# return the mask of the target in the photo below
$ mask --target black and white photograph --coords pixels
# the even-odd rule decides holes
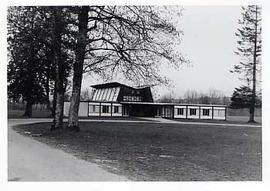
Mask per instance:
[[[7,157],[7,174],[6,181],[10,184],[17,182],[146,182],[154,183],[165,182],[238,182],[242,183],[253,182],[262,183],[264,179],[263,166],[263,115],[265,82],[262,77],[264,66],[261,53],[265,54],[262,22],[264,6],[258,3],[223,5],[213,4],[195,5],[167,4],[158,5],[140,4],[97,4],[21,5],[9,5],[5,7],[6,25],[6,62],[5,77],[7,125],[6,137]]]

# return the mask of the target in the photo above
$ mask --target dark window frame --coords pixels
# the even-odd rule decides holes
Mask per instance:
[[[140,96],[136,96],[124,95],[123,97],[123,101],[138,102],[142,101],[142,97]]]
[[[102,113],[109,113],[109,106],[107,105],[102,105]]]
[[[99,109],[99,105],[89,105],[89,107],[92,107],[92,113],[99,113],[100,107]]]
[[[190,112],[189,110],[190,115],[193,115],[191,116],[195,115],[196,117],[196,113],[197,109],[195,108],[190,108]]]
[[[184,108],[177,108],[177,115],[184,115]]]
[[[203,109],[203,116],[210,116],[210,109]]]
[[[119,106],[114,106],[114,113],[119,113]]]

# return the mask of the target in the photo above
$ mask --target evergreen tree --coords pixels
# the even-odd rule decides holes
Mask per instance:
[[[250,105],[252,97],[252,90],[247,86],[242,86],[239,88],[235,88],[235,89],[231,98],[231,107],[234,108],[238,109],[239,108],[250,108]]]
[[[26,102],[26,107],[24,115],[30,117],[32,116],[32,105],[36,103],[44,103],[46,95],[44,91],[42,78],[43,72],[41,59],[41,55],[43,32],[42,34],[43,28],[44,18],[40,11],[39,7],[9,7],[8,12],[8,56],[9,60],[8,65],[8,95],[10,99],[17,100],[21,99]]]
[[[54,122],[57,123],[54,127],[62,127],[63,109],[63,97],[67,83],[67,78],[69,74],[70,65],[73,61],[73,55],[71,49],[72,39],[66,34],[69,34],[69,30],[67,26],[70,15],[69,9],[65,7],[47,7],[31,6],[29,7],[20,6],[16,7],[9,7],[8,12],[8,55],[9,59],[8,68],[8,91],[9,97],[15,100],[22,99],[27,102],[25,115],[31,117],[32,113],[32,104],[37,103],[46,103],[48,108],[50,107],[50,92],[54,92],[54,99],[53,110]]]
[[[252,92],[249,107],[250,105],[250,115],[249,122],[254,122],[254,115],[256,99],[256,89],[258,81],[258,71],[260,70],[261,56],[261,10],[260,6],[256,5],[251,5],[246,7],[242,7],[242,19],[239,20],[240,27],[236,33],[236,36],[240,39],[237,41],[238,45],[237,51],[235,53],[240,56],[242,61],[238,64],[234,66],[234,68],[232,72],[239,73],[244,75],[244,79],[248,82],[252,81],[252,86],[251,88]]]

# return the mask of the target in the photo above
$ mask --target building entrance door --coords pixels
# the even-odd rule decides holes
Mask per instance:
[[[162,113],[162,108],[161,107],[157,107],[156,112],[156,117],[161,117]]]
[[[129,107],[124,105],[123,106],[123,116],[129,116]]]
[[[161,117],[168,118],[173,118],[173,107],[171,106],[163,106],[161,110]]]

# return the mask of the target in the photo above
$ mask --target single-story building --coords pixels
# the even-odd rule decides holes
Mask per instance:
[[[203,119],[226,120],[227,107],[224,105],[193,104],[167,103],[161,103],[153,102],[152,94],[150,87],[137,88],[131,87],[117,82],[108,83],[95,85],[91,86],[94,90],[92,98],[90,101],[84,101],[80,102],[79,115],[84,117],[97,116],[111,116],[115,117],[120,116],[130,116],[153,117],[175,118],[188,119]],[[64,107],[64,115],[68,116],[69,102],[65,102]]]

